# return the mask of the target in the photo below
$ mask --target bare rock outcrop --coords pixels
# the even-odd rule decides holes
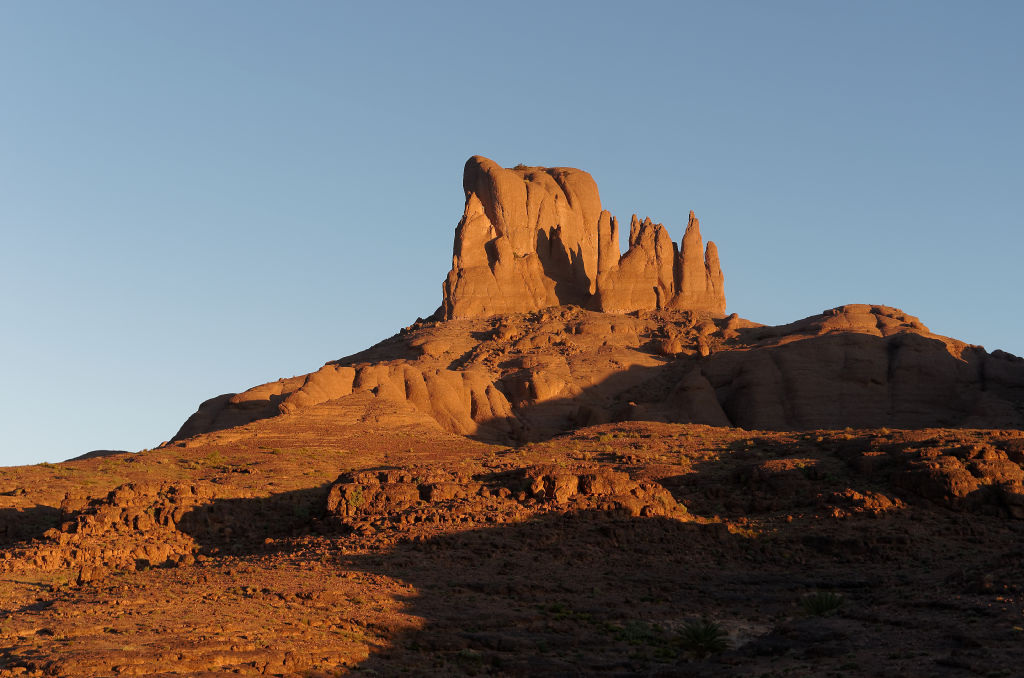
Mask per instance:
[[[83,578],[90,579],[109,569],[132,570],[141,565],[148,567],[170,563],[190,563],[197,548],[192,538],[176,529],[184,515],[212,497],[212,489],[205,483],[173,483],[162,485],[150,483],[130,483],[117,487],[104,497],[92,500],[67,496],[61,506],[62,520],[60,527],[48,530],[41,540],[14,551],[0,565],[0,571],[51,570],[74,567],[81,568]]]
[[[361,354],[330,363],[311,374],[279,381],[204,403],[174,439],[272,416],[300,416],[319,407],[381,399],[450,433],[494,440],[539,440],[573,428],[615,421],[640,420],[778,430],[799,430],[856,427],[1024,427],[1024,360],[931,333],[917,318],[890,307],[857,304],[844,306],[783,326],[762,326],[735,316],[714,320],[699,312],[670,310],[627,314],[600,313],[569,306],[490,318],[421,323]]]
[[[740,336],[751,343],[743,350],[721,351],[701,361],[700,369],[709,381],[732,425],[780,430],[886,426],[902,428],[945,426],[1016,428],[1024,425],[1024,361],[986,352],[983,348],[931,333],[917,318],[890,307],[855,304],[834,309],[789,325],[748,329]]]
[[[384,469],[342,473],[332,485],[327,498],[327,514],[340,524],[361,532],[374,532],[373,524],[387,521],[400,531],[418,523],[477,522],[494,524],[519,521],[541,510],[569,511],[596,510],[637,517],[685,517],[688,511],[663,486],[651,480],[636,480],[624,472],[594,465],[571,469],[548,465],[540,465],[475,476],[447,468]]]
[[[465,212],[456,230],[452,268],[443,285],[442,315],[445,319],[483,317],[499,314],[525,312],[566,304],[619,313],[637,310],[688,309],[722,316],[725,309],[724,282],[714,242],[704,248],[697,220],[692,212],[680,249],[662,225],[632,217],[628,251],[620,256],[617,220],[601,207],[597,185],[589,174],[579,169],[518,166],[507,170],[488,159],[476,155],[467,161],[464,172]]]
[[[601,273],[598,282],[597,308],[605,312],[624,313],[637,310],[669,309],[703,311],[720,317],[725,311],[724,281],[715,244],[709,241],[705,251],[699,228],[699,222],[691,210],[681,249],[677,248],[663,225],[652,223],[649,218],[641,222],[634,215],[631,224],[628,250],[617,263]]]
[[[360,353],[329,363],[313,373],[284,379],[205,401],[173,438],[173,442],[278,416],[299,416],[315,408],[360,407],[377,398],[386,400],[397,414],[452,434],[517,441],[540,439],[576,427],[627,419],[782,430],[814,428],[955,426],[1024,427],[1024,360],[933,334],[918,319],[885,305],[846,305],[785,325],[768,327],[731,315],[725,318],[724,280],[715,243],[705,245],[693,211],[679,246],[662,224],[632,216],[626,253],[620,253],[617,220],[602,208],[595,180],[581,169],[517,166],[508,170],[478,155],[467,161],[464,172],[465,212],[456,230],[452,267],[444,284],[444,300],[437,314]]]

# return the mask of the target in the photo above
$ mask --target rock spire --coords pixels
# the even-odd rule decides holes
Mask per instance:
[[[628,251],[620,254],[617,219],[601,208],[598,189],[591,175],[579,169],[518,166],[508,170],[481,156],[473,156],[465,165],[463,184],[466,200],[463,216],[456,229],[452,267],[443,285],[442,316],[447,319],[481,317],[504,313],[524,312],[570,303],[594,310],[621,313],[637,310],[675,309],[700,311],[723,317],[725,309],[724,281],[715,244],[709,241],[705,251],[696,216],[692,212],[680,247],[674,243],[663,225],[632,217]]]

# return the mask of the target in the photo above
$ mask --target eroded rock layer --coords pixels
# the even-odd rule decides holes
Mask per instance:
[[[597,313],[570,306],[482,319],[422,322],[360,354],[327,364],[317,371],[208,401],[183,425],[175,440],[272,416],[294,416],[332,402],[362,408],[368,400],[386,402],[397,408],[392,417],[428,422],[447,432],[490,440],[525,441],[543,439],[577,427],[614,421],[654,421],[781,430],[857,427],[931,427],[1024,428],[1024,360],[931,333],[917,318],[885,306],[847,305],[785,326],[764,326],[733,316],[716,320],[694,311],[663,311],[626,314]]]
[[[517,166],[507,170],[488,159],[476,155],[467,161],[464,172],[465,210],[456,230],[452,268],[443,285],[442,315],[445,319],[486,317],[498,314],[527,312],[565,304],[618,313],[640,310],[683,309],[723,315],[725,310],[724,281],[715,244],[709,241],[705,251],[697,220],[692,212],[680,248],[671,238],[664,226],[632,216],[627,253],[620,255],[617,219],[602,209],[597,186],[590,174],[578,169]]]

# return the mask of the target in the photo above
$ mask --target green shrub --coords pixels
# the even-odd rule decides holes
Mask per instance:
[[[226,459],[220,451],[215,450],[206,456],[202,463],[211,468],[222,468],[226,466]]]
[[[726,650],[729,645],[727,632],[716,622],[706,619],[687,622],[679,633],[680,646],[698,658],[703,658]]]
[[[358,486],[347,491],[345,499],[350,506],[358,508],[364,503],[366,499],[364,495],[363,488]]]
[[[844,601],[842,596],[834,593],[821,591],[804,596],[801,600],[801,607],[807,615],[818,616],[826,616],[833,613],[842,605]]]

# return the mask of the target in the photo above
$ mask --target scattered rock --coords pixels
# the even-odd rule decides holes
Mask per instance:
[[[343,473],[331,487],[327,501],[327,512],[345,524],[358,528],[371,519],[380,518],[402,525],[424,522],[458,522],[460,516],[472,516],[477,521],[504,522],[526,510],[531,514],[543,508],[610,511],[632,516],[685,516],[687,512],[662,485],[648,480],[635,481],[626,473],[605,468],[587,467],[572,470],[543,466],[533,466],[497,476],[472,478],[461,476],[456,471],[432,470],[433,480],[420,483],[412,470],[391,470],[376,472]]]

